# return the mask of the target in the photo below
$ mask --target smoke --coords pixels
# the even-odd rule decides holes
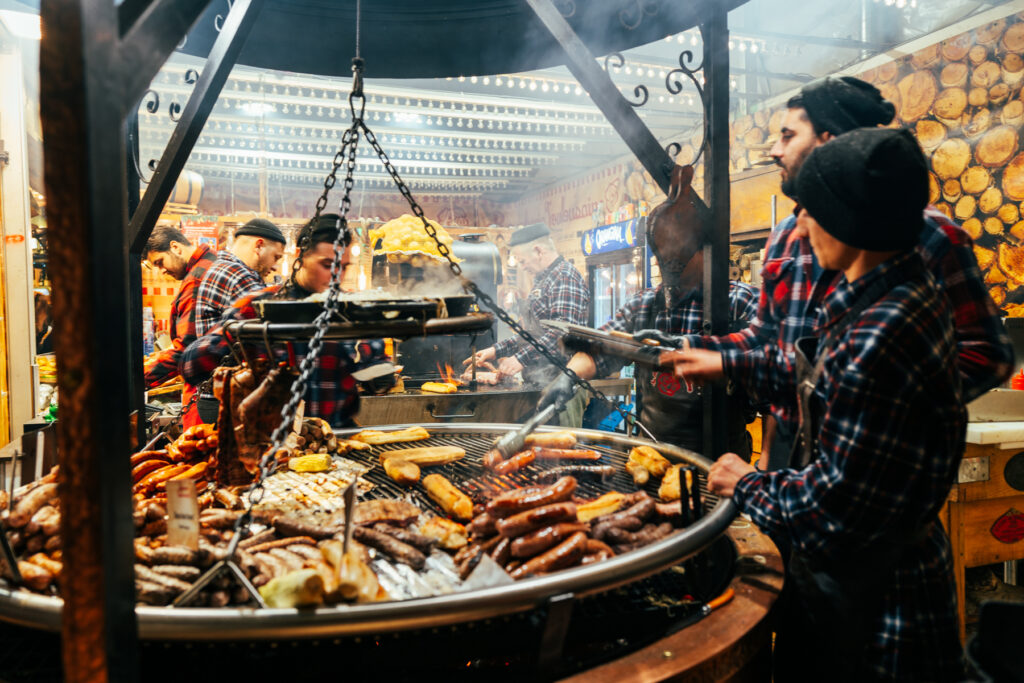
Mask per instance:
[[[381,286],[383,290],[395,295],[439,297],[460,295],[465,293],[459,281],[449,269],[446,264],[433,264],[420,268],[411,268],[389,263],[389,282]]]

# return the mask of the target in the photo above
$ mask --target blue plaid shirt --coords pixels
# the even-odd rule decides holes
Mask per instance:
[[[951,306],[916,251],[893,258],[851,284],[841,277],[823,303],[820,320],[823,333],[839,322],[857,297],[877,280],[884,279],[885,293],[845,329],[827,355],[814,397],[823,407],[815,459],[805,469],[747,473],[735,488],[734,501],[763,531],[785,540],[808,557],[835,567],[867,554],[882,541],[906,547],[885,585],[882,606],[872,619],[874,636],[865,645],[863,662],[870,673],[886,680],[938,681],[961,680],[962,669],[951,554],[948,539],[937,518],[955,479],[965,438],[966,416],[956,365],[957,345],[950,314]],[[765,388],[777,397],[796,393],[792,356],[767,349],[724,358],[726,375],[752,388]]]
[[[537,321],[547,319],[567,322],[586,326],[590,301],[590,291],[580,272],[570,263],[559,255],[534,281],[527,303]],[[536,349],[517,337],[512,337],[501,341],[495,345],[496,358],[512,356],[525,368],[532,364],[548,363]],[[566,357],[557,344],[562,335],[557,330],[545,329],[538,337],[539,344],[560,357]]]
[[[965,401],[970,401],[1006,380],[1014,367],[1012,345],[999,317],[999,312],[989,294],[976,260],[970,236],[935,208],[925,210],[925,225],[917,251],[951,303],[957,349],[956,366],[960,374]],[[770,344],[787,354],[792,354],[798,338],[816,335],[815,327],[821,302],[836,284],[837,274],[833,271],[821,271],[807,239],[796,236],[796,219],[792,214],[776,226],[769,240],[762,272],[762,287],[757,315],[744,331],[718,337],[689,336],[691,346],[722,351],[724,356],[737,356],[749,350]],[[799,422],[795,394],[786,394],[773,401],[771,411],[784,431],[794,434]]]
[[[599,329],[631,333],[644,329],[656,329],[667,334],[680,335],[700,333],[703,317],[702,290],[695,290],[692,295],[680,300],[669,310],[663,304],[655,310],[656,302],[662,287],[642,290],[634,295]],[[729,295],[730,307],[730,329],[743,329],[756,317],[758,302],[758,290],[748,284],[732,281],[730,285]],[[605,377],[621,369],[625,363],[621,358],[595,354],[593,358],[597,368],[597,376]]]

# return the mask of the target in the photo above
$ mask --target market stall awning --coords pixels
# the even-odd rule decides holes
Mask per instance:
[[[524,0],[447,0],[427,3],[420,0],[376,0],[363,2],[360,46],[368,78],[427,78],[458,75],[483,75],[526,71],[565,63],[564,53]],[[356,0],[268,0],[241,53],[238,63],[257,67],[329,76],[350,75],[355,46]],[[553,1],[595,56],[639,46],[692,27],[715,6],[731,10],[747,0],[557,0]],[[206,56],[228,11],[223,2],[216,2],[201,16],[181,49],[188,54]]]

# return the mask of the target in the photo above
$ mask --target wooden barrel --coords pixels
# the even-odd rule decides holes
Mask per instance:
[[[169,198],[168,202],[179,204],[198,205],[202,194],[204,182],[201,175],[193,171],[186,170],[181,173]]]

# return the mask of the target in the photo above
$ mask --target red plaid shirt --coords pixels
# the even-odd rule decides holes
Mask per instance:
[[[179,363],[181,355],[185,348],[197,338],[195,319],[196,292],[204,276],[216,260],[217,256],[208,246],[202,245],[194,250],[186,266],[186,274],[171,305],[169,322],[172,338],[172,347],[163,351],[145,366],[145,381],[147,388],[155,387],[180,374]]]
[[[1013,358],[1012,346],[979,270],[970,236],[938,210],[930,207],[925,211],[925,225],[917,251],[952,305],[958,365],[965,401],[971,400],[1006,380],[1012,370]],[[733,358],[750,350],[770,345],[785,354],[792,354],[798,338],[816,335],[816,323],[821,302],[835,286],[838,276],[832,270],[822,274],[808,240],[797,237],[795,216],[789,216],[775,228],[769,240],[762,272],[762,286],[757,316],[744,331],[717,337],[688,336],[692,346],[718,350]],[[786,433],[795,434],[798,422],[796,399],[795,394],[777,398],[770,410]]]
[[[320,353],[309,378],[304,396],[306,415],[324,418],[334,426],[346,426],[358,411],[359,400],[357,383],[352,373],[364,367],[389,359],[382,338],[356,341],[323,340]],[[230,350],[229,342],[220,325],[188,346],[182,358],[182,374],[188,381],[198,384],[208,379]],[[233,303],[223,314],[222,323],[257,318],[257,312],[253,302],[276,295],[283,285],[272,285],[243,297]],[[293,345],[295,356],[295,368],[299,366],[306,354],[309,345],[297,342]],[[308,296],[309,292],[294,287],[287,298],[296,299]],[[255,357],[266,357],[263,346],[251,347],[250,352]],[[284,348],[276,348],[277,361],[288,361],[288,355]]]
[[[248,293],[260,290],[266,286],[257,273],[246,265],[231,252],[226,249],[217,253],[217,261],[209,270],[199,286],[196,301],[196,332],[198,336],[203,336],[219,325],[223,314],[233,303]]]

